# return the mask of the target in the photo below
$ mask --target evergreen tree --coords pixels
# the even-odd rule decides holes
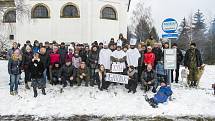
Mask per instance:
[[[137,25],[135,31],[135,33],[137,37],[140,41],[144,41],[150,37],[150,28],[148,23],[144,17],[141,17],[138,24]]]
[[[153,26],[150,32],[150,35],[153,36],[156,41],[160,40],[159,39],[159,36],[158,35],[155,27]]]
[[[190,39],[189,38],[189,34],[190,28],[187,23],[186,19],[184,18],[181,23],[178,30],[179,36],[178,40],[177,41],[178,47],[184,50],[187,50],[189,47]]]

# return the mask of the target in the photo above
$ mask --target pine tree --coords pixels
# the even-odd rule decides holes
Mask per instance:
[[[184,18],[181,23],[178,30],[179,36],[178,40],[177,41],[178,47],[182,49],[187,50],[189,47],[190,39],[189,38],[189,34],[190,28],[187,23],[186,19]]]
[[[150,37],[150,28],[148,23],[144,17],[141,17],[138,24],[137,25],[135,31],[135,33],[137,37],[140,41],[144,41]]]
[[[158,35],[155,27],[153,26],[150,32],[150,35],[153,36],[156,41],[160,40],[159,39],[159,36]]]

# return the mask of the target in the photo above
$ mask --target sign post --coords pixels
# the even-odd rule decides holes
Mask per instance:
[[[177,59],[176,61],[177,57],[177,50],[175,49],[170,49],[172,48],[171,45],[171,39],[175,39],[178,38],[178,34],[176,32],[178,25],[176,20],[172,18],[168,18],[164,20],[162,24],[162,30],[166,33],[161,35],[163,36],[161,37],[166,38],[169,40],[169,49],[165,49],[164,52],[164,69],[168,69],[168,73],[169,77],[168,80],[170,87],[171,85],[171,79],[172,81],[171,76],[172,78],[171,74],[171,70],[173,69],[176,69],[177,65],[176,66]],[[170,99],[171,101],[171,96]]]

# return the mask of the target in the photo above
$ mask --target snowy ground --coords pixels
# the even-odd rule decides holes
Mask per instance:
[[[0,115],[35,115],[40,117],[47,116],[64,117],[68,117],[74,115],[93,115],[110,117],[123,116],[133,116],[152,117],[156,116],[167,117],[179,117],[188,116],[199,117],[199,116],[215,118],[215,96],[212,95],[213,91],[211,88],[211,84],[215,82],[215,66],[207,66],[204,74],[202,77],[200,84],[200,89],[189,89],[184,87],[182,83],[178,84],[173,84],[172,88],[174,93],[172,97],[174,101],[170,101],[167,103],[159,105],[159,108],[155,109],[151,108],[144,98],[143,93],[138,87],[137,93],[133,94],[128,94],[126,89],[123,88],[123,86],[119,85],[116,87],[110,86],[109,92],[103,91],[104,92],[98,91],[97,87],[80,87],[66,88],[62,94],[60,92],[60,86],[55,86],[47,85],[47,95],[43,96],[40,92],[38,98],[33,98],[33,94],[32,90],[25,90],[23,84],[19,88],[19,96],[13,96],[9,95],[9,77],[7,71],[7,61],[0,61],[0,68],[1,66],[0,75]],[[148,95],[152,96],[152,93],[148,93]]]

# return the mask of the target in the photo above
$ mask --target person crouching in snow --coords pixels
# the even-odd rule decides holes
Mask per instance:
[[[67,80],[72,88],[75,79],[76,73],[76,69],[75,68],[70,61],[71,60],[66,60],[66,61],[65,65],[63,65],[60,71],[59,76],[59,80],[62,81],[63,87],[66,87],[67,85]]]
[[[44,65],[43,64],[40,60],[39,55],[39,53],[35,53],[31,63],[30,64],[30,70],[32,82],[31,86],[33,87],[34,96],[36,99],[37,95],[38,97],[37,88],[42,89],[42,94],[45,95],[46,95],[45,90],[46,85],[46,81],[43,78],[43,73],[45,69]]]
[[[143,72],[141,77],[142,81],[142,86],[144,87],[142,87],[145,91],[145,92],[149,91],[151,86],[153,87],[152,92],[155,93],[156,91],[156,82],[157,76],[156,72],[152,69],[152,65],[150,64],[148,64],[147,67],[148,68],[144,71]]]
[[[8,62],[8,72],[10,75],[10,94],[13,95],[17,95],[18,93],[18,84],[21,71],[22,60],[22,56],[21,55],[20,50],[16,49],[12,54],[12,55]]]
[[[128,93],[130,93],[132,90],[134,94],[135,92],[136,94],[136,90],[138,81],[138,75],[137,71],[134,66],[129,66],[129,68],[127,72],[128,76],[129,76],[128,85],[128,89],[129,89]]]
[[[85,81],[85,86],[88,86],[88,83],[90,79],[89,69],[87,68],[85,62],[81,62],[80,66],[78,70],[77,76],[77,80],[78,86],[81,86],[82,81]]]
[[[60,80],[59,82],[59,77],[61,69],[60,63],[56,62],[53,66],[52,70],[51,71],[52,75],[51,73],[52,77],[51,75],[51,83],[52,85],[56,85],[59,84]]]
[[[170,87],[168,85],[167,87],[166,81],[162,80],[161,84],[160,82],[160,86],[161,86],[159,90],[154,96],[154,97],[149,99],[146,95],[145,97],[146,101],[150,103],[149,104],[154,108],[157,108],[159,103],[163,103],[168,101],[167,100],[172,94],[173,93]]]
[[[101,64],[99,67],[98,71],[95,73],[94,79],[96,82],[98,86],[98,89],[102,91],[104,89],[106,89],[107,91],[108,85],[108,84],[105,80],[105,78],[106,74],[104,65]]]

